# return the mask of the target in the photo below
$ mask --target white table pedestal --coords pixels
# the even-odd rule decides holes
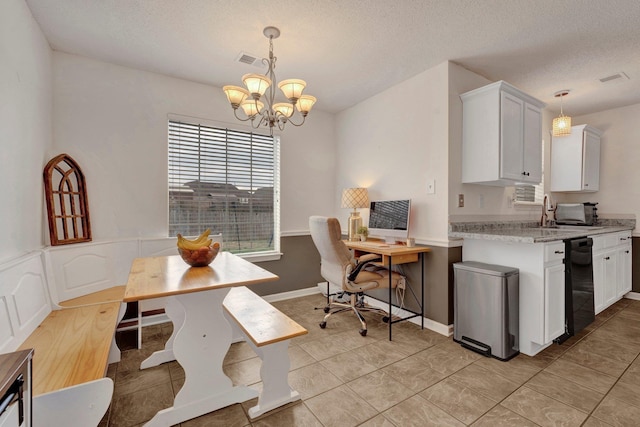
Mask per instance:
[[[174,406],[160,411],[144,426],[151,427],[164,427],[171,426],[233,404],[243,402],[258,396],[258,392],[246,386],[233,386],[232,382],[223,372],[223,361],[231,343],[231,328],[224,315],[222,303],[230,288],[221,288],[213,290],[175,295],[170,297],[166,312],[174,325],[173,340],[156,357],[152,356],[145,361],[148,367],[155,363],[174,355],[185,371],[185,383],[174,399]]]

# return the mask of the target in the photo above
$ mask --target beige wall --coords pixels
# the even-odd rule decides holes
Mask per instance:
[[[410,198],[412,202],[411,222],[409,232],[418,242],[447,244],[447,221],[448,137],[447,82],[449,65],[445,62],[374,96],[357,105],[342,112],[336,117],[337,159],[337,178],[333,196],[338,210],[341,190],[346,187],[361,186],[369,188],[370,199],[391,199]],[[344,229],[349,214],[347,209],[337,211]],[[435,180],[435,194],[427,194],[427,179]],[[363,215],[366,224],[368,212],[365,208]]]
[[[123,237],[154,237],[167,235],[167,116],[173,114],[226,123],[231,127],[240,127],[221,89],[157,74],[136,70],[55,51],[53,64],[54,74],[54,147],[56,152],[67,152],[79,162],[86,176],[94,240]],[[308,217],[334,205],[335,141],[332,115],[313,110],[303,128],[286,128],[281,137],[281,229],[284,234],[308,231]]]
[[[16,258],[20,255],[42,247],[44,233],[48,233],[44,213],[42,171],[48,159],[51,143],[52,110],[51,53],[48,43],[23,0],[2,0],[0,4],[0,179],[2,183],[0,213],[0,261]]]

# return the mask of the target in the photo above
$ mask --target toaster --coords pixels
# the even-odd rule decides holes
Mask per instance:
[[[592,226],[597,224],[597,209],[596,207],[597,203],[585,202],[587,203],[575,203],[571,204],[565,203],[558,203],[556,207],[555,216],[557,224],[572,225],[581,225]]]

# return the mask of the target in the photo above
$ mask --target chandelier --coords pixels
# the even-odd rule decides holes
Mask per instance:
[[[560,115],[556,118],[554,118],[552,125],[552,136],[563,136],[571,134],[571,117],[563,115],[562,102],[563,97],[569,95],[569,90],[560,90],[553,95],[556,97],[560,97],[560,104],[561,108]]]
[[[242,80],[246,88],[229,85],[222,87],[233,109],[235,118],[242,121],[251,121],[252,127],[257,128],[261,126],[269,127],[271,135],[273,135],[273,128],[277,126],[279,130],[283,130],[286,124],[290,123],[295,126],[301,126],[316,101],[314,96],[301,94],[306,86],[306,82],[299,79],[290,79],[281,81],[278,85],[289,102],[275,102],[276,90],[274,84],[276,80],[274,72],[277,58],[273,54],[273,39],[279,38],[280,30],[272,26],[268,26],[262,32],[269,40],[269,58],[263,58],[262,62],[268,66],[267,72],[263,75],[250,73],[243,76]],[[291,119],[294,113],[294,105],[302,117],[298,124]],[[243,111],[245,117],[239,116],[238,111],[239,106]]]

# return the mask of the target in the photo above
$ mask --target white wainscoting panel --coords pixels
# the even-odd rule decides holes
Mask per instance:
[[[94,242],[46,248],[44,252],[46,267],[51,290],[51,299],[56,304],[63,301],[115,286],[126,284],[132,261],[138,256],[138,239],[129,239],[104,242]]]
[[[0,353],[13,352],[33,331],[51,311],[51,306],[46,277],[43,267],[41,253],[37,252],[0,265]]]

